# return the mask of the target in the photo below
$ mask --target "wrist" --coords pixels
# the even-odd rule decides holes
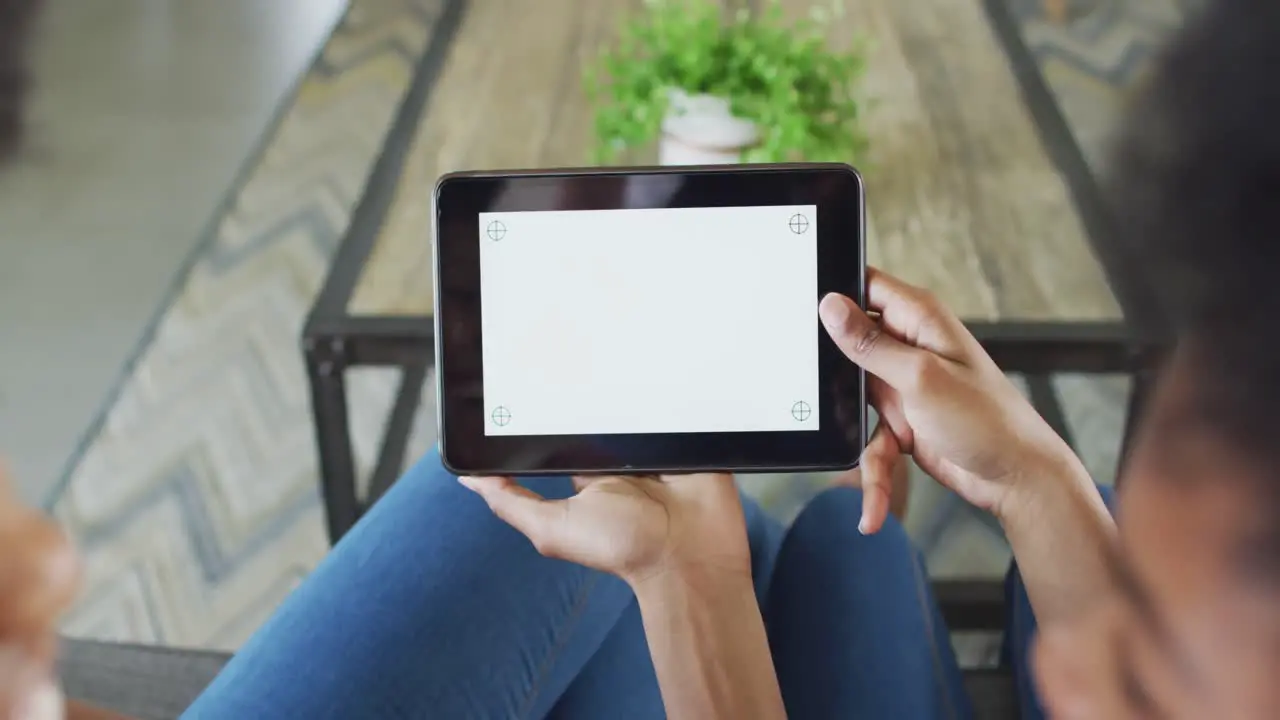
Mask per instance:
[[[1056,502],[1065,496],[1083,490],[1096,494],[1094,484],[1082,462],[1064,442],[1059,446],[1034,455],[1035,459],[1024,464],[1018,475],[1009,482],[1006,491],[992,509],[993,514],[1002,525],[1006,526],[1025,517],[1038,515],[1043,504]]]
[[[744,567],[699,563],[667,563],[661,566],[625,579],[642,605],[651,602],[660,602],[667,598],[694,596],[709,599],[746,592],[754,595],[754,585],[749,563]]]
[[[1037,618],[1043,627],[1072,614],[1106,592],[1111,581],[1109,557],[1115,536],[1115,524],[1098,489],[1079,460],[1067,450],[1014,486],[1002,506],[999,519],[1017,564]]]
[[[685,565],[667,566],[663,572],[652,574],[633,584],[648,645],[665,706],[671,717],[721,717],[786,718],[770,653],[767,635],[750,572],[729,566]]]

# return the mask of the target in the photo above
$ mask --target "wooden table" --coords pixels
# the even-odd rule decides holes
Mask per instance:
[[[872,154],[858,161],[868,185],[869,262],[934,292],[971,325],[1006,368],[1039,373],[1070,369],[1115,370],[1128,362],[1120,309],[1095,254],[1105,258],[1106,217],[1092,179],[1000,0],[846,0],[846,12],[830,22],[830,40],[838,46],[869,39],[868,70],[861,88],[872,104],[865,119]],[[397,424],[407,424],[431,360],[430,192],[437,176],[453,170],[585,165],[591,140],[591,119],[580,84],[581,66],[611,39],[622,16],[640,9],[641,0],[476,0],[453,3],[442,24],[443,39],[429,51],[312,315],[306,334],[331,533],[336,541],[364,507],[355,497],[341,371],[355,364],[384,364],[405,367],[405,378],[373,483],[374,496],[398,475],[405,447]],[[806,12],[810,1],[787,0],[788,10]]]

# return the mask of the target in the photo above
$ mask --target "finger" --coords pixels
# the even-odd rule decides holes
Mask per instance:
[[[72,603],[79,587],[80,567],[74,548],[62,530],[41,515],[24,510],[0,520],[0,545],[5,551],[0,557],[0,587],[15,590],[0,593],[0,632],[40,634],[52,627],[58,618]]]
[[[460,477],[459,482],[482,497],[494,514],[512,527],[526,536],[543,555],[558,557],[560,536],[567,507],[563,501],[550,501],[520,485],[510,477]]]
[[[49,670],[32,661],[23,649],[14,645],[0,646],[0,718],[24,718],[32,700],[43,681],[47,678]]]
[[[573,476],[571,480],[576,492],[580,492],[588,487],[592,485],[606,480],[623,481],[632,481],[648,479],[656,479],[656,476],[648,475],[633,475],[629,476],[613,475],[592,475],[590,476]]]
[[[668,484],[703,483],[730,483],[734,480],[732,473],[712,473],[703,472],[697,473],[672,474],[645,476],[646,479]]]
[[[918,368],[929,352],[908,345],[887,333],[849,298],[832,292],[823,298],[819,306],[819,315],[828,333],[844,355],[867,371],[879,377],[895,388],[909,387],[919,375]]]
[[[671,474],[644,478],[644,482],[637,483],[636,487],[658,502],[663,503],[663,493],[670,492],[677,497],[699,502],[705,501],[717,503],[730,496],[738,498],[738,491],[734,475],[730,473],[703,473]]]
[[[889,513],[892,502],[894,468],[901,456],[900,448],[888,425],[881,422],[877,427],[862,456],[860,464],[863,495],[862,515],[858,527],[859,531],[866,535],[874,534],[881,529]]]
[[[882,325],[910,345],[929,350],[954,361],[963,362],[978,346],[977,342],[956,316],[924,289],[914,286],[874,268],[868,268],[866,291],[867,308],[880,314]]]
[[[914,434],[903,410],[901,395],[886,382],[875,376],[867,378],[866,389],[868,401],[878,415],[878,424],[887,424],[897,440],[900,451],[906,455],[910,455],[914,447]]]
[[[33,691],[28,695],[25,705],[20,708],[18,717],[28,720],[62,720],[66,715],[66,702],[60,689],[49,677],[45,677],[38,683]]]
[[[921,309],[921,299],[925,296],[922,288],[908,283],[875,267],[867,267],[866,300],[867,309],[882,313],[895,307],[910,307]]]
[[[27,662],[33,667],[48,672],[52,672],[55,666],[58,646],[58,638],[55,632],[55,628],[45,628],[37,632],[17,633],[5,635],[4,646],[19,650]]]
[[[861,467],[856,467],[839,474],[832,482],[832,485],[849,487],[859,489],[861,488]]]

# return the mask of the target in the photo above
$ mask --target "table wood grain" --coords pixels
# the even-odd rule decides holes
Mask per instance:
[[[1120,312],[1091,249],[1062,177],[1044,150],[1009,63],[978,0],[847,0],[844,13],[829,20],[830,41],[841,48],[864,42],[869,58],[860,90],[869,102],[864,125],[872,146],[867,158],[851,158],[867,178],[868,254],[870,263],[932,290],[965,319],[1058,321],[1119,319]],[[437,176],[454,170],[578,166],[588,162],[592,121],[581,87],[581,66],[612,38],[622,17],[642,7],[641,0],[483,0],[470,3],[419,124],[396,195],[348,308],[353,315],[431,315],[430,193]],[[799,16],[813,4],[807,0],[784,0],[788,11]]]

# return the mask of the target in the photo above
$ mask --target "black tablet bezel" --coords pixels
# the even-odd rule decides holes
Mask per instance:
[[[865,265],[865,217],[863,181],[854,168],[841,164],[797,164],[793,165],[582,169],[454,173],[440,178],[434,193],[434,250],[436,371],[440,455],[446,467],[456,474],[543,475],[609,473],[663,473],[709,471],[756,472],[838,470],[856,466],[866,439],[865,375],[843,356],[816,321],[816,304],[828,292],[846,293],[864,305]],[[479,214],[483,212],[617,209],[622,186],[643,187],[645,183],[678,184],[681,191],[662,205],[629,204],[625,207],[713,207],[773,205],[817,205],[818,277],[814,330],[819,335],[820,429],[816,431],[696,433],[565,436],[485,436],[480,327]]]

